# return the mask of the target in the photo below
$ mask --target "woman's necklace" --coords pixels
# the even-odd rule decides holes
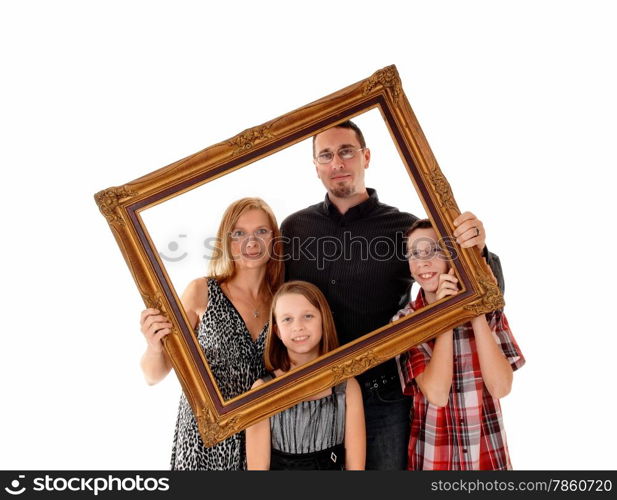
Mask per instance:
[[[258,318],[260,315],[260,311],[262,306],[263,305],[258,302],[256,302],[251,309],[252,309],[252,314],[254,318]],[[228,283],[224,283],[230,298],[233,303],[234,299],[234,298],[231,292],[231,289]]]

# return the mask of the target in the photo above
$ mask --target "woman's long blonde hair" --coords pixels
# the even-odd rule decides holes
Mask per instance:
[[[212,256],[209,266],[209,276],[216,279],[222,283],[232,278],[235,274],[236,270],[231,248],[230,234],[241,216],[249,210],[258,209],[263,211],[269,219],[269,223],[273,232],[272,249],[267,249],[270,253],[270,258],[266,266],[265,287],[268,294],[272,296],[281,284],[284,276],[283,255],[283,250],[280,230],[274,214],[269,205],[261,199],[256,197],[247,197],[235,201],[226,209],[219,226]]]

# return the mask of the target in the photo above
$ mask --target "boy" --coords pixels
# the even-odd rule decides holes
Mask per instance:
[[[522,366],[525,360],[511,333],[505,316],[501,310],[485,315],[480,315],[464,325],[443,333],[428,342],[413,348],[398,359],[404,394],[414,396],[411,414],[411,432],[408,449],[408,470],[503,470],[512,468],[504,432],[499,399],[509,393],[512,381],[512,372]],[[417,298],[393,317],[394,321],[442,298],[458,292],[457,279],[437,241],[437,236],[428,219],[417,220],[406,233],[409,265],[412,276],[421,288]]]

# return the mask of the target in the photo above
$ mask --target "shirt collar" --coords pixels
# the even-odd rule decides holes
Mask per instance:
[[[428,305],[424,296],[424,292],[421,288],[415,299],[411,303],[413,310],[416,311]]]
[[[375,189],[367,188],[367,191],[369,198],[358,204],[348,209],[344,216],[339,212],[338,208],[333,204],[329,198],[328,194],[325,195],[323,206],[325,212],[333,218],[338,219],[342,218],[349,219],[358,219],[371,212],[378,204],[379,200]]]

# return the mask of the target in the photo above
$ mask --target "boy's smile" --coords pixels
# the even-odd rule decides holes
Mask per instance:
[[[440,275],[447,273],[448,267],[448,263],[444,255],[439,249],[436,232],[431,228],[417,228],[408,238],[407,245],[409,257],[408,260],[410,272],[415,281],[419,284],[427,295],[434,295],[438,288]]]

